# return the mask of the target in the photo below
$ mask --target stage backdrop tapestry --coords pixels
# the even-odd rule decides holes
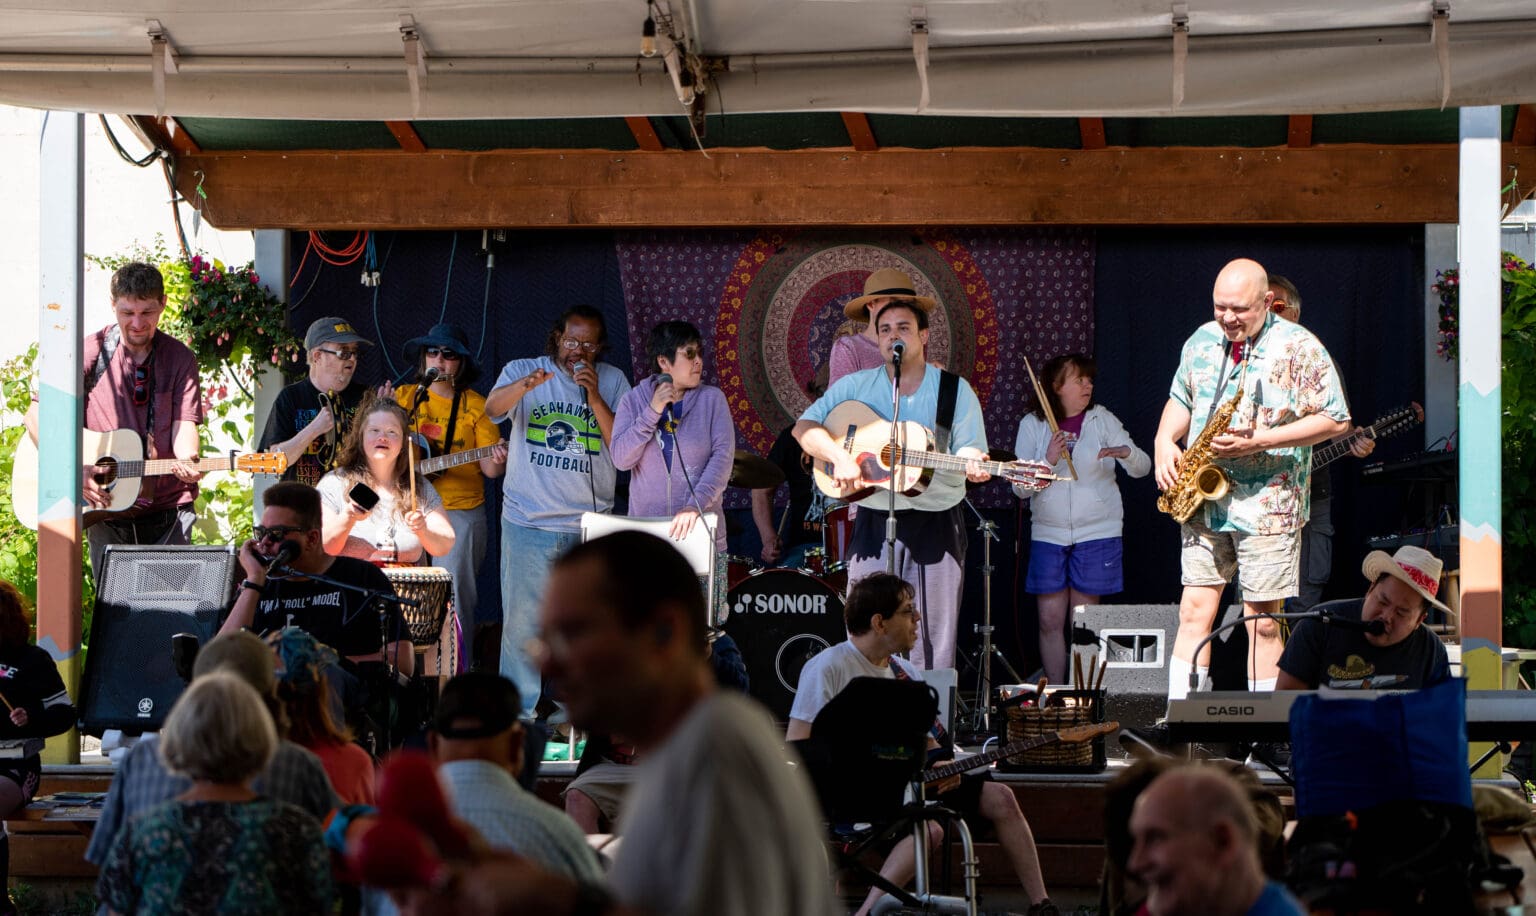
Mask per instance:
[[[700,328],[705,344],[706,379],[722,388],[733,411],[740,446],[764,455],[780,430],[792,423],[811,401],[805,389],[825,362],[844,319],[843,304],[862,294],[864,279],[875,269],[894,266],[910,274],[919,293],[939,300],[930,320],[929,358],[968,378],[982,403],[990,445],[1010,450],[1031,389],[1021,356],[1038,365],[1057,353],[1092,350],[1094,238],[1087,230],[984,229],[957,232],[929,230],[759,231],[646,231],[617,233],[616,246],[634,353],[643,353],[649,328],[664,320],[689,320]],[[1011,498],[999,483],[976,495],[982,505],[1003,506]],[[732,492],[727,506],[746,505],[746,495]],[[637,377],[655,370],[636,358]]]

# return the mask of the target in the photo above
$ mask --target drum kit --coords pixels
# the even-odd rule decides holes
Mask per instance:
[[[814,488],[807,521],[820,524],[821,540],[787,552],[777,566],[764,567],[752,557],[728,556],[725,631],[737,641],[748,669],[752,694],[767,705],[780,720],[788,719],[801,669],[815,654],[845,639],[844,602],[853,526],[849,505],[827,498]],[[737,450],[730,485],[754,489],[774,488],[785,480],[781,468],[766,459]]]

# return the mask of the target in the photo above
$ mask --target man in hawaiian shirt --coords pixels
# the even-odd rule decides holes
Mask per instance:
[[[1230,479],[1230,490],[1220,500],[1207,500],[1181,528],[1182,592],[1178,632],[1169,666],[1169,699],[1185,698],[1192,668],[1205,678],[1209,666],[1194,657],[1194,648],[1211,630],[1225,584],[1238,574],[1249,635],[1249,689],[1273,690],[1281,647],[1277,623],[1254,615],[1277,612],[1284,599],[1297,594],[1300,530],[1309,517],[1309,482],[1312,446],[1349,430],[1349,413],[1337,370],[1321,341],[1303,327],[1272,314],[1266,269],[1254,261],[1240,258],[1224,266],[1213,289],[1214,320],[1204,324],[1185,342],[1155,439],[1155,473],[1159,488],[1168,489],[1177,479],[1182,445],[1198,438],[1215,409],[1242,388],[1243,396],[1226,430],[1211,440],[1212,455]]]

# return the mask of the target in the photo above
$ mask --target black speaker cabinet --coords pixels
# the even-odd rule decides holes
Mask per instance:
[[[231,598],[237,563],[234,547],[107,546],[96,599],[82,684],[81,709],[83,732],[98,736],[109,728],[135,733],[160,729],[168,711],[185,686],[172,661],[171,637],[178,633],[193,633],[204,645],[213,638]]]

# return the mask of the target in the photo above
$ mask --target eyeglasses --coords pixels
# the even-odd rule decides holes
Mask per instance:
[[[148,385],[149,373],[148,367],[143,366],[134,368],[134,382],[132,392],[133,405],[138,406],[143,406],[147,403],[149,395]]]
[[[321,352],[331,355],[339,360],[348,362],[354,361],[358,358],[359,354],[357,350],[332,350],[324,348],[317,348]]]
[[[463,355],[449,349],[433,346],[424,347],[424,354],[428,357],[439,357],[451,361],[458,361],[462,359]]]
[[[586,342],[566,337],[568,338],[562,338],[560,342],[564,350],[571,351],[580,350],[585,353],[590,354],[597,352],[601,346],[601,342]]]
[[[262,542],[274,538],[281,538],[292,533],[301,533],[308,529],[298,526],[281,525],[268,527],[258,525],[253,527],[253,533],[255,541]]]

